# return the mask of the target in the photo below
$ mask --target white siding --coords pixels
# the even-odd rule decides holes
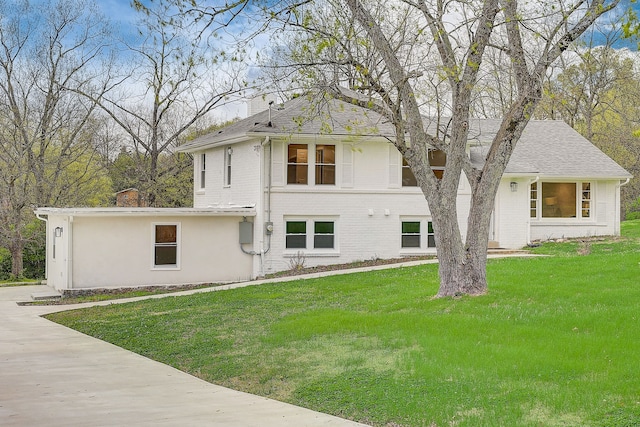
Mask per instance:
[[[51,283],[56,289],[117,287],[222,282],[246,280],[252,277],[252,257],[242,253],[238,243],[238,228],[239,217],[160,217],[119,216],[115,217],[77,217],[73,220],[72,273],[71,284],[57,279]],[[177,247],[180,252],[180,268],[176,270],[156,270],[152,268],[153,258],[153,240],[152,223],[180,223],[181,237]]]
[[[528,242],[529,212],[529,180],[523,179],[503,178],[500,184],[496,198],[496,203],[494,213],[494,236],[490,236],[489,240],[493,240],[497,242],[499,247],[504,248],[516,249],[525,246]],[[517,183],[517,191],[511,191],[511,182]]]
[[[70,258],[68,243],[71,237],[72,233],[68,218],[62,217],[49,217],[47,224],[47,239],[46,256],[47,284],[56,289],[66,289],[68,285],[68,269]],[[61,231],[59,237],[55,237],[55,230],[58,227]]]

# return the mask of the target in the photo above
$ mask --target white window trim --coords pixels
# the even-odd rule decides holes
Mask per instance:
[[[339,168],[339,145],[335,143],[321,143],[300,141],[300,142],[292,141],[284,145],[285,165],[284,175],[285,181],[285,185],[295,187],[317,187],[338,188],[339,184],[338,180]],[[307,155],[307,184],[291,183],[287,183],[288,169],[289,165],[293,164],[288,162],[288,149],[290,145],[306,145],[308,150]],[[316,145],[327,146],[334,146],[334,152],[334,184],[316,184],[316,160]],[[331,163],[321,163],[320,165],[328,166]],[[303,163],[298,163],[301,165],[306,165]]]
[[[198,159],[198,192],[205,192],[206,182],[206,153],[201,153]]]
[[[389,187],[394,189],[398,188],[405,192],[412,192],[423,193],[419,185],[413,186],[406,186],[402,184],[402,179],[404,158],[400,152],[394,147],[391,147],[394,149],[396,158],[391,157],[389,166],[390,170],[394,170],[397,176],[398,183],[390,184]],[[458,194],[470,194],[470,186],[464,173],[461,173],[458,188]],[[445,170],[447,166],[443,167],[432,167],[432,170]]]
[[[155,222],[151,224],[151,270],[156,271],[174,271],[181,270],[181,222]],[[155,231],[158,225],[176,225],[176,265],[155,265],[155,256],[156,238]]]
[[[528,217],[531,221],[543,223],[574,223],[578,222],[582,223],[595,222],[596,214],[595,192],[596,182],[592,180],[581,180],[559,179],[555,180],[541,180],[537,181],[536,217]],[[576,187],[576,217],[542,217],[542,210],[543,206],[542,187],[543,183],[573,183]],[[589,217],[582,217],[582,185],[587,183],[590,184],[590,198]],[[531,202],[531,184],[528,187],[528,201]]]
[[[232,184],[231,177],[232,179],[232,164],[233,148],[230,146],[225,146],[223,150],[224,163],[223,176],[223,188],[230,188]]]
[[[289,217],[285,216],[283,223],[283,257],[290,258],[302,255],[310,257],[336,256],[340,256],[339,243],[339,216],[317,216],[307,217],[297,216]],[[334,222],[334,248],[314,248],[314,222]],[[306,248],[286,248],[286,226],[287,222],[302,222],[306,222]]]
[[[428,235],[433,234],[435,240],[435,233],[429,233],[428,230],[429,223],[433,223],[432,217],[401,216],[398,225],[398,241],[399,253],[404,256],[417,255],[432,254],[436,253],[436,247],[428,247]],[[402,247],[402,222],[420,222],[420,247],[407,247],[409,248]]]

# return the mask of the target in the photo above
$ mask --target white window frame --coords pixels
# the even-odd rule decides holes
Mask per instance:
[[[435,233],[433,227],[433,222],[431,217],[413,217],[409,216],[407,217],[401,216],[399,224],[399,247],[401,255],[422,254],[434,253],[436,249],[435,242]],[[402,236],[404,235],[402,225],[406,222],[416,222],[420,224],[420,234],[419,232],[420,243],[418,247],[402,247]]]
[[[400,163],[401,169],[401,186],[404,188],[419,188],[416,178],[407,161],[405,157],[401,155],[401,159]],[[440,172],[444,173],[446,166],[446,160],[445,161],[445,165],[432,165],[431,169],[434,174]],[[405,171],[409,172],[412,178],[412,184],[405,184],[404,177]],[[432,149],[428,151],[429,155],[432,159],[433,153],[443,151],[441,150]],[[446,159],[446,153],[444,158]]]
[[[205,190],[206,182],[206,153],[201,153],[199,157],[199,190]]]
[[[313,159],[313,167],[314,171],[313,176],[314,178],[313,185],[324,186],[335,186],[337,183],[337,148],[335,144],[313,144],[313,150],[314,154]],[[318,161],[318,146],[327,147],[333,147],[333,163],[326,163],[323,158],[322,161]],[[325,175],[327,170],[333,165],[333,183],[318,183],[318,174],[321,169]]]
[[[231,182],[232,174],[232,160],[233,150],[231,146],[226,146],[224,149],[224,170],[223,174],[224,176],[223,187],[227,188],[231,186],[232,180]]]
[[[337,216],[322,216],[304,217],[297,216],[293,217],[285,217],[283,222],[284,238],[283,244],[285,257],[292,257],[301,254],[308,256],[338,256],[340,252],[339,249],[339,222]],[[305,248],[287,248],[286,235],[287,237],[287,222],[305,222],[306,226],[305,233]],[[316,222],[329,222],[333,223],[333,248],[315,248],[315,226]],[[328,235],[323,233],[318,235]]]
[[[153,222],[151,225],[151,270],[180,270],[181,266],[181,222]],[[156,247],[165,245],[156,243],[156,226],[176,226],[176,240],[175,244],[176,250],[176,264],[156,265],[155,254]]]
[[[595,220],[595,206],[594,202],[595,198],[595,182],[591,180],[573,180],[568,179],[564,180],[541,180],[531,184],[528,189],[529,193],[529,209],[532,213],[534,203],[536,213],[535,217],[530,215],[530,219],[543,222],[574,222],[579,221],[586,222]],[[543,184],[574,184],[576,193],[575,208],[576,213],[575,217],[542,217],[542,211],[544,202],[543,197]],[[536,198],[532,198],[532,188],[535,183],[537,188],[536,193]],[[584,186],[589,184],[588,194],[589,198],[585,198],[585,194]],[[584,211],[588,211],[588,216],[584,216]]]
[[[285,145],[285,155],[286,159],[285,166],[285,181],[287,186],[298,186],[307,187],[311,186],[326,187],[330,188],[338,186],[338,162],[338,152],[339,146],[335,143],[322,143],[300,142],[293,141]],[[288,170],[290,165],[294,165],[307,166],[307,183],[288,183]],[[290,145],[305,145],[307,148],[307,163],[290,163],[288,154]],[[318,184],[316,181],[316,166],[325,167],[334,166],[334,184]],[[330,146],[334,147],[334,163],[322,163],[316,161],[317,151],[317,146]]]

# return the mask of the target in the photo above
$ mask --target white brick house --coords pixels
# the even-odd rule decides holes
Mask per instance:
[[[50,286],[60,290],[242,281],[290,268],[292,263],[303,261],[305,266],[335,264],[375,258],[390,258],[437,253],[428,204],[392,142],[393,129],[378,115],[338,101],[329,103],[330,111],[313,111],[307,99],[297,98],[278,108],[266,110],[218,131],[188,142],[179,148],[194,155],[194,207],[177,209],[134,208],[38,208],[35,214],[47,222],[47,279]],[[620,187],[632,176],[562,121],[531,121],[525,130],[502,179],[496,199],[489,241],[494,247],[519,248],[536,239],[619,234]],[[500,123],[495,120],[479,120],[472,122],[468,153],[474,165],[481,166],[487,146]],[[458,215],[462,234],[466,233],[466,219],[470,203],[470,185],[463,177],[459,186]],[[434,150],[431,164],[437,176],[446,165],[443,153]]]
[[[428,206],[409,169],[404,167],[401,155],[391,143],[393,128],[376,114],[336,100],[328,104],[328,110],[314,110],[304,97],[287,102],[283,107],[267,110],[181,146],[180,150],[194,154],[194,207],[199,208],[223,208],[227,206],[255,206],[256,215],[242,227],[253,236],[241,247],[253,260],[253,277],[286,269],[302,255],[306,266],[341,263],[374,258],[388,258],[436,253]],[[632,176],[562,121],[531,121],[521,138],[503,177],[496,199],[490,237],[491,245],[504,248],[520,248],[535,239],[619,234],[620,187]],[[481,165],[488,145],[499,125],[498,120],[476,120],[471,127],[468,151],[474,164]],[[470,186],[463,176],[459,189],[459,221],[464,235],[470,199]],[[434,151],[432,165],[445,165],[442,153]],[[436,175],[442,166],[433,166]]]

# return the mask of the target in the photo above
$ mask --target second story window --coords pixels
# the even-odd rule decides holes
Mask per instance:
[[[405,158],[403,158],[402,161],[402,186],[418,186],[417,181]]]
[[[429,162],[432,170],[437,179],[442,179],[444,173],[446,162],[446,155],[444,151],[438,150],[430,150],[429,153]]]
[[[287,184],[318,185],[336,185],[336,145],[314,144],[289,144],[287,147]]]
[[[335,145],[316,145],[315,184],[335,184]]]
[[[227,147],[224,152],[225,153],[224,158],[225,159],[224,164],[224,186],[228,187],[231,186],[231,162],[232,158],[233,150],[231,147]]]
[[[291,144],[288,146],[287,169],[287,184],[308,184],[308,148],[307,144]]]
[[[433,172],[437,179],[442,179],[444,173],[446,162],[446,154],[441,150],[430,150],[428,155],[430,165]],[[413,172],[410,168],[407,161],[403,157],[402,166],[402,187],[417,186],[418,184]]]
[[[200,168],[199,179],[200,189],[204,189],[205,188],[206,176],[206,155],[207,154],[203,153],[200,156]]]

